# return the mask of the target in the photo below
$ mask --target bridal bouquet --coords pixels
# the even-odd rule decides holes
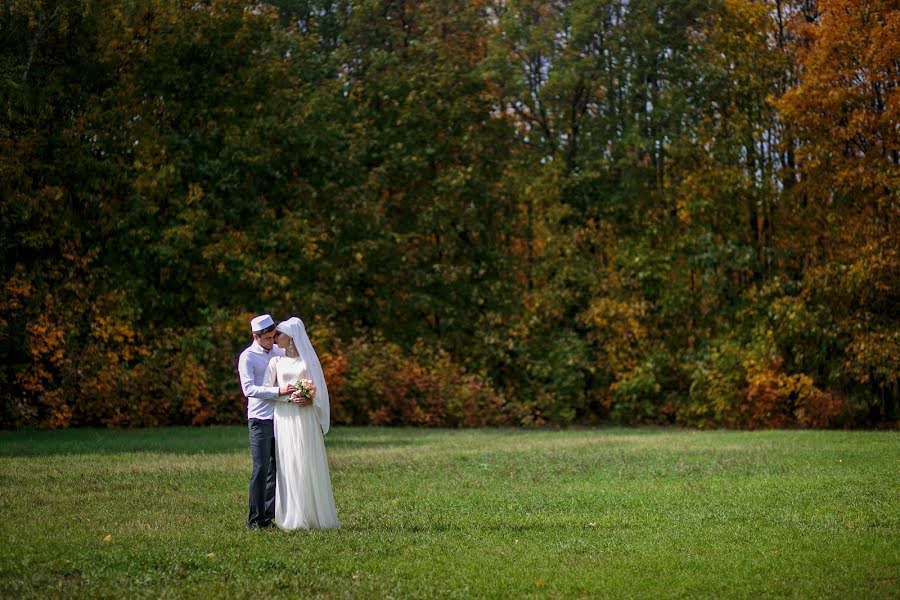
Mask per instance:
[[[309,401],[313,401],[314,393],[308,386],[306,382],[309,380],[299,378],[296,384],[297,391],[302,398]]]

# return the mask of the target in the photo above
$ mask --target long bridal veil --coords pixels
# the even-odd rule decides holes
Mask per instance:
[[[313,402],[323,434],[328,432],[330,424],[330,409],[328,392],[321,364],[307,334],[303,321],[297,317],[291,317],[277,326],[276,330],[291,337],[301,359],[306,365],[306,369],[316,388],[316,394]]]

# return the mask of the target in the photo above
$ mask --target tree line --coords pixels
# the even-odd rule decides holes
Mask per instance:
[[[249,343],[248,319],[262,312],[303,318],[325,367],[335,423],[444,426],[652,423],[715,428],[896,426],[900,417],[900,94],[900,6],[889,0],[288,0],[282,1],[14,0],[0,7],[0,204],[3,294],[0,298],[0,426],[142,426],[241,422],[246,413],[235,370],[236,355]]]

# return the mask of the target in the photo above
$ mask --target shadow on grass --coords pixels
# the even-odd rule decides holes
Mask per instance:
[[[116,430],[112,429],[76,429],[52,431],[42,430],[0,431],[0,457],[87,455],[92,454],[104,455],[147,452],[173,454],[223,454],[239,452],[249,452],[247,425],[229,426],[195,427],[169,427],[153,429]],[[334,429],[326,438],[327,448],[356,448],[410,446],[426,443],[420,435],[386,435],[378,429],[339,428]]]

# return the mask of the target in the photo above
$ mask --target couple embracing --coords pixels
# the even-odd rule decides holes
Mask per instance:
[[[282,529],[314,529],[339,527],[323,438],[329,428],[329,405],[327,389],[321,365],[300,318],[293,317],[276,325],[271,316],[265,313],[251,320],[252,344],[241,353],[238,364],[241,386],[248,403],[248,426],[253,467],[250,481],[248,526],[252,529],[265,529],[276,525]]]

